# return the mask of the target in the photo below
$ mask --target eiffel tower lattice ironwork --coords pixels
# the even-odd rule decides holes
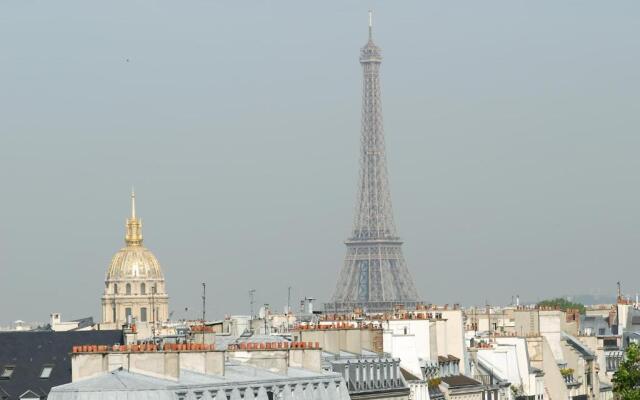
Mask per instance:
[[[372,16],[370,11],[369,16],[369,39],[366,45],[361,49],[360,60],[363,70],[363,88],[361,142],[361,164],[356,212],[352,235],[346,242],[347,252],[331,302],[325,304],[325,311],[342,312],[350,312],[356,307],[371,312],[391,311],[396,305],[401,304],[407,307],[414,307],[420,303],[415,285],[404,260],[401,247],[402,243],[397,234],[393,216],[386,161],[381,102],[381,95],[379,71],[382,59],[381,50],[372,40]]]

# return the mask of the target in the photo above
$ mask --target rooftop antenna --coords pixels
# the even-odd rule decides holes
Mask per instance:
[[[621,283],[619,280],[617,283],[617,298],[619,301],[622,297],[621,288]]]
[[[268,330],[267,323],[269,308],[269,304],[267,303],[265,303],[263,307],[264,307],[264,334],[267,335],[269,334]]]
[[[486,312],[488,320],[488,328],[489,340],[491,340],[491,332],[492,334],[491,325],[491,319],[490,306],[487,299],[486,301],[485,299],[486,308]]]
[[[369,33],[369,40],[373,39],[372,38],[372,33],[373,15],[373,11],[371,10],[370,9],[368,13],[369,19],[368,31]]]
[[[152,320],[152,336],[155,344],[156,338],[156,322],[157,316],[155,302],[156,287],[156,283],[154,283],[151,288],[151,292]]]
[[[254,314],[254,295],[256,291],[255,289],[251,289],[249,290],[250,306],[250,319],[253,320]]]
[[[291,291],[292,287],[290,285],[288,288],[288,292],[287,309],[287,314],[288,316],[291,312]]]
[[[206,312],[206,284],[204,281],[202,284],[202,342],[204,345],[205,339],[205,331],[204,326],[205,328]]]

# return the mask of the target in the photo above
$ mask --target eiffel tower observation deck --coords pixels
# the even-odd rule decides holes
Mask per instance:
[[[369,38],[365,46],[361,49],[360,60],[363,70],[362,123],[361,132],[361,164],[356,211],[352,235],[346,242],[347,252],[331,302],[325,304],[325,312],[350,312],[359,307],[368,312],[380,312],[391,311],[399,304],[411,309],[421,302],[403,256],[401,247],[402,243],[397,234],[393,216],[386,159],[381,102],[381,95],[379,71],[382,59],[381,50],[372,40],[372,13],[369,11]]]

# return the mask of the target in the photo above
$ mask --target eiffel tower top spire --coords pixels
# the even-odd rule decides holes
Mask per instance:
[[[382,61],[381,50],[373,41],[373,11],[369,10],[368,40],[365,46],[361,50],[360,63],[368,62],[372,62],[379,63]]]

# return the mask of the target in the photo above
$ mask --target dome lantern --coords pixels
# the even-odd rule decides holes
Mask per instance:
[[[126,229],[125,243],[129,246],[140,246],[142,243],[142,224],[141,220],[136,217],[135,202],[135,193],[132,189],[131,198],[131,217],[127,219],[126,223],[127,231]]]

